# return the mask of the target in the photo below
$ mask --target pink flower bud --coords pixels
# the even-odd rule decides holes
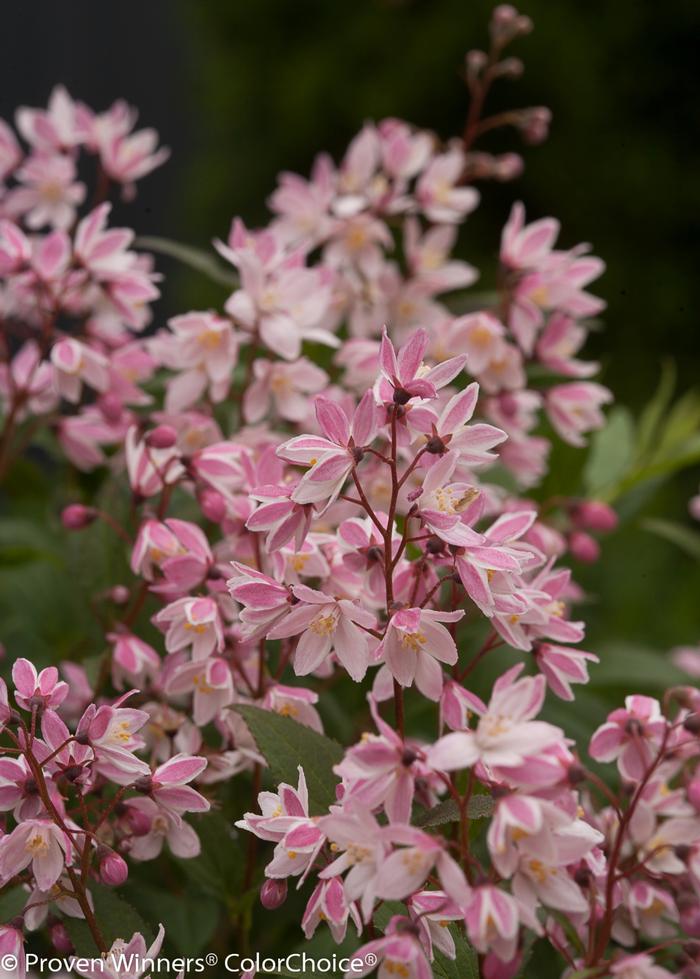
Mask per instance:
[[[151,818],[143,811],[133,806],[128,806],[124,817],[129,829],[133,835],[138,837],[147,835],[151,831],[152,822]]]
[[[99,870],[100,878],[103,884],[114,887],[122,885],[128,879],[128,867],[124,859],[114,851],[105,848],[101,857],[99,865]]]
[[[618,526],[618,518],[616,512],[603,501],[583,501],[574,508],[572,516],[577,525],[583,528],[604,533],[613,531]]]
[[[224,497],[215,490],[206,488],[199,494],[198,499],[200,507],[204,516],[213,522],[218,523],[222,521],[226,514],[226,503]]]
[[[588,534],[581,531],[574,531],[569,537],[568,542],[569,550],[574,558],[584,563],[594,563],[599,559],[600,553],[600,547],[596,540]]]
[[[163,424],[153,429],[145,435],[144,441],[149,447],[157,449],[164,449],[169,448],[175,445],[177,441],[177,431],[171,426]]]
[[[493,175],[496,180],[503,182],[509,181],[515,179],[520,176],[524,169],[524,165],[522,157],[515,153],[507,153],[494,158],[494,164]]]
[[[119,421],[122,415],[123,407],[122,403],[119,398],[112,394],[108,394],[99,399],[99,410],[107,422],[115,423]]]
[[[286,880],[280,879],[268,879],[263,884],[260,891],[260,899],[262,906],[269,910],[274,910],[282,905],[286,901],[287,895],[287,884]]]
[[[688,800],[698,813],[700,813],[700,776],[696,776],[690,783],[687,789],[687,796]]]
[[[114,604],[120,605],[124,605],[128,602],[130,595],[129,589],[123,585],[116,585],[110,590],[109,597]]]
[[[529,145],[536,145],[544,142],[547,138],[552,115],[550,110],[545,107],[534,107],[523,111],[519,127],[523,138]]]
[[[61,520],[64,527],[70,530],[81,530],[88,526],[97,518],[98,514],[94,508],[79,504],[71,504],[64,508],[61,515]]]
[[[49,927],[49,938],[56,952],[62,955],[71,955],[74,951],[74,946],[71,940],[65,925],[61,922],[56,922]]]
[[[694,897],[689,900],[683,900],[680,904],[680,923],[682,931],[687,935],[694,938],[700,938],[700,905]]]

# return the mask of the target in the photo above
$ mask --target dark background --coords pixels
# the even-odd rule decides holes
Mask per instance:
[[[234,213],[253,224],[265,221],[264,202],[281,168],[308,172],[315,152],[324,148],[337,157],[364,120],[395,114],[449,136],[461,130],[467,104],[461,74],[465,49],[485,44],[490,3],[479,0],[255,0],[122,0],[118,2],[26,0],[3,7],[4,30],[0,39],[0,115],[10,120],[16,104],[43,105],[57,80],[98,110],[121,96],[139,107],[141,124],[156,127],[173,152],[172,161],[140,184],[137,202],[116,212],[141,233],[167,236],[207,248],[213,237],[225,235]],[[520,82],[502,82],[493,106],[545,104],[554,112],[551,138],[544,146],[525,149],[526,172],[515,184],[485,187],[483,206],[468,221],[461,240],[462,253],[483,270],[483,285],[490,285],[499,229],[514,199],[523,197],[533,218],[553,212],[563,222],[562,245],[590,241],[609,267],[596,289],[608,302],[605,333],[593,337],[590,349],[603,360],[605,381],[636,412],[651,396],[663,357],[677,360],[680,390],[695,384],[699,357],[696,308],[700,190],[697,132],[700,94],[695,63],[700,24],[700,4],[689,0],[635,2],[631,0],[528,0],[522,9],[535,21],[535,31],[513,47],[527,67]],[[610,539],[603,568],[578,570],[597,602],[590,610],[592,648],[603,634],[663,647],[697,639],[698,565],[670,545],[659,543],[633,525]],[[224,293],[181,267],[158,260],[168,275],[157,315],[222,303]],[[698,471],[687,472],[653,499],[650,511],[687,521],[686,501],[698,484]],[[493,148],[519,148],[516,135]]]

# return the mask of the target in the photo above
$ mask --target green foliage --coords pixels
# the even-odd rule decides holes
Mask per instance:
[[[304,769],[309,793],[309,807],[311,815],[324,813],[335,800],[335,788],[338,778],[333,771],[333,766],[341,761],[344,751],[338,743],[289,718],[248,705],[240,705],[235,708],[246,722],[259,750],[268,762],[274,783],[284,782],[296,785],[298,778],[298,765]]]
[[[93,900],[94,911],[102,934],[108,947],[117,939],[129,940],[135,932],[143,933],[148,947],[155,936],[155,930],[147,924],[133,906],[123,899],[117,892],[101,886],[92,884],[90,890]],[[94,957],[96,953],[96,947],[87,923],[83,920],[65,916],[64,923],[76,950],[77,956]],[[157,913],[157,908],[152,909]]]

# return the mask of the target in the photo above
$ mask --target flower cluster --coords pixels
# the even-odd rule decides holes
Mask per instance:
[[[60,916],[85,917],[99,951],[108,952],[89,889],[123,884],[135,863],[156,858],[165,846],[179,858],[197,857],[200,840],[185,814],[206,812],[221,782],[252,781],[260,812],[239,813],[238,827],[275,846],[259,894],[267,909],[283,904],[290,876],[310,890],[301,926],[307,938],[323,925],[339,943],[351,921],[387,975],[428,978],[435,953],[451,957],[465,934],[490,979],[515,977],[531,938],[546,939],[570,967],[631,979],[670,976],[652,957],[681,931],[700,936],[700,810],[697,695],[683,688],[664,703],[633,696],[593,736],[589,754],[600,762],[618,762],[620,793],[585,767],[563,729],[538,718],[547,693],[570,702],[598,656],[579,647],[586,633],[568,560],[594,561],[617,515],[600,500],[528,497],[545,474],[552,439],[579,446],[602,424],[611,393],[594,379],[598,365],[578,359],[591,321],[604,307],[586,288],[604,269],[587,247],[557,248],[559,223],[551,217],[528,222],[522,204],[515,203],[502,231],[495,291],[469,299],[478,270],[453,254],[460,226],[480,202],[476,182],[517,177],[520,157],[476,152],[474,141],[499,125],[514,125],[529,143],[545,138],[549,115],[542,107],[481,117],[486,92],[498,77],[518,75],[520,63],[502,52],[530,23],[505,4],[493,12],[490,52],[469,52],[466,69],[471,105],[463,137],[446,143],[395,118],[364,126],[338,165],[322,154],[308,179],[284,173],[270,199],[272,221],[255,231],[236,218],[218,252],[234,268],[238,285],[220,310],[191,311],[147,330],[158,291],[151,257],[132,251],[133,232],[108,226],[110,191],[119,183],[125,192],[166,158],[151,130],[133,133],[134,113],[121,102],[98,115],[57,88],[46,111],[21,109],[16,117],[27,155],[7,125],[0,129],[3,188],[0,203],[2,473],[41,422],[52,431],[68,462],[82,471],[106,469],[131,492],[130,520],[79,501],[62,511],[67,532],[104,520],[128,553],[132,578],[99,595],[106,651],[96,680],[77,662],[38,671],[25,659],[14,662],[11,690],[0,686],[0,809],[8,814],[0,840],[0,886],[19,883],[28,894],[22,917],[0,929],[0,949],[22,948],[23,933],[49,923],[55,947],[72,947]],[[364,685],[373,725],[334,765],[335,802],[313,806],[301,764],[297,783],[257,794],[268,757],[243,717],[254,707],[323,733],[318,697],[335,682]],[[482,660],[518,656],[483,701],[472,688]],[[81,151],[99,161],[95,203],[81,216],[88,192],[76,173]],[[432,706],[432,738],[410,732],[405,702]],[[374,918],[382,906],[398,909],[377,939]],[[647,939],[663,941],[648,954],[625,953]],[[256,886],[255,849],[243,885]],[[697,953],[690,948],[681,967],[691,976]]]

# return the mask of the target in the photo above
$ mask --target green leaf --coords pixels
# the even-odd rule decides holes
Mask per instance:
[[[654,394],[643,410],[638,422],[637,435],[636,454],[638,459],[643,459],[654,446],[656,441],[663,417],[670,404],[676,382],[676,370],[674,362],[669,360],[662,364],[660,381]]]
[[[190,859],[178,859],[177,863],[184,873],[206,893],[224,903],[228,903],[231,898],[240,894],[244,862],[244,858],[240,843],[240,835],[232,824],[219,812],[210,812],[196,826],[201,845],[201,852],[197,857]]]
[[[416,825],[423,827],[432,827],[457,821],[461,818],[459,808],[455,799],[450,798],[440,803],[428,811],[420,815],[415,821]],[[474,795],[469,801],[467,808],[467,816],[470,820],[490,817],[494,811],[494,802],[490,795]]]
[[[338,779],[332,768],[342,760],[343,750],[339,744],[290,718],[250,705],[239,705],[233,708],[243,717],[258,748],[268,764],[274,781],[297,785],[299,765],[303,767],[308,787],[310,815],[326,814],[330,805],[336,801],[335,788]]]
[[[8,890],[0,894],[0,922],[7,923],[20,914],[27,900],[27,893],[20,887],[13,887]]]
[[[165,238],[148,236],[136,238],[135,246],[168,256],[196,270],[218,284],[231,288],[237,287],[239,283],[238,278],[234,272],[223,265],[210,253],[201,249]]]
[[[152,930],[134,908],[114,891],[97,885],[91,885],[90,890],[93,900],[95,916],[108,948],[118,939],[130,940],[134,933],[139,932],[144,936],[147,946],[151,944],[154,936]],[[96,953],[96,947],[89,928],[85,921],[65,916],[64,923],[76,950],[77,956],[94,957]]]
[[[632,643],[616,642],[597,647],[600,663],[591,668],[590,690],[603,689],[613,686],[627,686],[633,676],[635,686],[654,689],[665,688],[675,683],[684,683],[684,674],[669,661],[668,655],[646,648],[642,648]]]
[[[147,884],[137,883],[127,889],[131,901],[140,910],[147,912],[157,908],[158,920],[164,925],[167,944],[184,956],[196,955],[207,946],[217,928],[222,909],[220,902],[197,891],[175,894]]]
[[[433,975],[438,979],[479,979],[479,972],[478,957],[473,947],[469,944],[464,936],[453,927],[449,928],[455,942],[456,952],[456,957],[453,961],[437,949],[435,953],[435,958],[432,964],[433,968]]]
[[[599,495],[603,489],[612,486],[622,478],[631,462],[635,435],[633,418],[626,408],[618,406],[610,413],[607,425],[592,437],[590,450],[583,471],[583,479],[586,490],[590,495]]]
[[[649,532],[675,545],[700,562],[700,533],[682,524],[663,519],[649,518],[641,521],[641,526]]]

